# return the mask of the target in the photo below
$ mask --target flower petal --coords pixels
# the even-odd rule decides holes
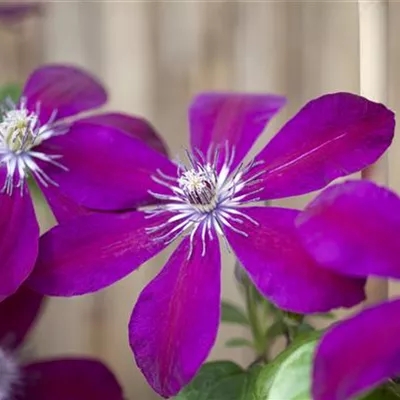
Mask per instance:
[[[73,201],[71,198],[69,198],[60,191],[59,188],[53,185],[49,185],[48,187],[43,186],[41,183],[37,182],[50,208],[58,223],[64,223],[74,218],[89,215],[96,213],[109,213],[126,212],[130,210],[113,211],[109,211],[93,210],[82,206]]]
[[[123,395],[121,387],[113,374],[105,365],[98,361],[87,359],[56,359],[34,363],[24,367],[24,393],[23,400],[90,400],[123,400]]]
[[[59,119],[77,114],[84,111],[99,107],[107,101],[107,95],[105,90],[99,81],[87,72],[79,68],[70,66],[52,64],[40,67],[33,72],[26,83],[22,94],[26,98],[28,110],[35,111],[40,103],[40,120],[42,124],[46,124],[56,109],[57,113],[56,118]]]
[[[116,282],[132,272],[142,264],[162,250],[165,246],[161,241],[157,241],[148,236],[145,229],[151,226],[150,222],[141,211],[121,214],[94,214],[82,217],[78,217],[54,228],[41,237],[39,256],[34,270],[28,281],[28,285],[38,292],[48,295],[57,296],[74,296],[97,291]],[[152,217],[151,221],[156,225],[159,221]]]
[[[142,292],[133,312],[129,327],[130,343],[139,367],[154,390],[164,397],[173,396],[192,379],[208,355],[216,337],[220,316],[220,255],[218,239],[207,239],[206,254],[202,256],[201,238],[197,236],[192,255],[190,256],[190,240],[187,236],[173,254],[161,272]]]
[[[239,230],[247,233],[247,238],[227,228],[225,232],[228,240],[238,258],[250,275],[255,284],[262,293],[280,307],[291,311],[303,313],[323,312],[340,307],[350,307],[364,300],[364,290],[365,280],[345,277],[320,267],[306,251],[299,239],[294,224],[298,211],[288,209],[268,207],[252,207],[250,208],[241,208],[241,212],[258,222],[258,226],[244,218]]]
[[[118,129],[109,126],[89,123],[83,120],[73,124],[67,134],[51,138],[38,147],[37,151],[47,154],[62,155],[60,161],[68,170],[44,162],[40,163],[41,168],[59,185],[59,190],[75,202],[87,208],[103,210],[115,210],[132,209],[137,206],[156,202],[154,198],[148,191],[160,192],[167,189],[153,181],[152,177],[159,167],[166,174],[176,176],[177,170],[176,166],[163,155],[149,147],[142,141],[129,136]]]
[[[57,186],[51,185],[46,187],[39,182],[37,182],[42,192],[56,219],[59,223],[63,223],[73,218],[86,215],[89,215],[93,213],[93,211],[78,204],[68,197],[61,192]]]
[[[356,395],[400,374],[400,343],[397,339],[400,335],[400,320],[398,316],[400,312],[400,299],[372,307],[361,312],[355,316],[337,324],[325,334],[317,349],[313,369],[313,382],[312,386],[313,400],[346,400],[352,398]]]
[[[20,345],[37,317],[43,302],[43,296],[34,292],[24,285],[18,289],[16,293],[12,295],[0,303],[0,344],[13,347],[14,348]]]
[[[283,107],[286,101],[284,97],[273,95],[263,95],[228,93],[204,93],[195,97],[189,109],[191,144],[193,150],[197,149],[207,156],[211,146],[220,148],[219,156],[222,161],[225,156],[225,144],[229,145],[229,148],[235,147],[235,154],[231,168],[232,170],[241,162],[273,116]]]
[[[103,125],[116,128],[137,139],[142,141],[155,150],[167,155],[168,153],[165,143],[148,121],[142,118],[136,117],[121,113],[111,112],[88,117],[81,120],[87,123],[92,124]]]
[[[336,178],[356,172],[375,162],[391,144],[393,138],[395,122],[393,113],[381,104],[375,103],[356,95],[348,93],[338,93],[323,96],[310,102],[293,117],[258,155],[255,159],[264,161],[259,168],[265,170],[265,174],[261,178],[259,187],[264,189],[257,195],[262,199],[272,199],[298,195],[320,189]]]
[[[385,277],[400,278],[400,264],[399,260],[400,238],[400,198],[392,192],[371,182],[365,181],[351,181],[329,187],[310,203],[304,212],[300,214],[296,221],[302,239],[308,250],[321,265],[340,273],[356,276],[362,276],[375,275]]]
[[[0,268],[0,301],[15,292],[30,274],[34,266],[38,254],[39,228],[36,218],[31,198],[26,188],[22,195],[20,189],[16,188],[11,196],[0,193]],[[3,186],[0,179],[0,187]]]

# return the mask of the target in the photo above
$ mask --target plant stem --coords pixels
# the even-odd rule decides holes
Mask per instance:
[[[287,346],[289,346],[293,341],[296,335],[297,331],[297,327],[289,324],[287,326],[287,335],[285,335],[287,339]]]
[[[287,346],[288,346],[292,343],[298,332],[299,327],[302,323],[304,319],[304,315],[286,311],[281,311],[283,317],[283,321],[286,327],[285,337],[286,337],[287,342]]]
[[[249,320],[251,330],[254,344],[257,355],[257,357],[265,360],[266,344],[264,335],[261,328],[260,323],[258,316],[257,309],[257,304],[255,294],[255,288],[249,280],[245,285],[245,295],[247,315]]]

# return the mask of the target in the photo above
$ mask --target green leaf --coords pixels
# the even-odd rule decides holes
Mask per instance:
[[[183,389],[175,398],[175,400],[209,400],[208,395],[220,382],[220,381],[230,377],[240,376],[244,372],[242,368],[233,362],[227,361],[217,361],[204,364],[192,382]]]
[[[312,357],[317,341],[323,332],[315,331],[310,333],[306,336],[302,336],[298,338],[284,351],[274,360],[262,368],[257,379],[255,386],[255,399],[260,400],[274,400],[278,399],[293,400],[309,400],[310,376]]]
[[[272,340],[282,335],[286,332],[287,328],[282,320],[278,320],[273,323],[267,330],[266,336],[267,340],[268,341]]]
[[[259,373],[261,369],[259,365],[252,366],[249,370],[245,371],[235,364],[231,362],[223,361],[218,361],[205,364],[191,383],[179,393],[175,400],[257,400],[254,393],[255,384]]]
[[[311,374],[313,358],[318,339],[322,335],[323,331],[313,331],[306,337],[303,336],[296,339],[289,348],[283,352],[271,363],[261,368],[256,379],[253,389],[254,397],[248,400],[312,400],[311,393]],[[400,387],[391,381],[375,389],[369,393],[357,396],[357,400],[400,400]]]
[[[21,86],[17,84],[9,84],[0,88],[0,102],[4,101],[7,97],[11,98],[11,100],[15,103],[17,102],[20,97],[22,90],[21,91]]]
[[[297,335],[302,335],[310,333],[316,330],[315,329],[312,325],[308,324],[310,323],[303,322],[302,324],[297,327]]]
[[[223,300],[221,306],[221,322],[228,323],[234,323],[244,325],[249,325],[249,322],[244,312],[237,306],[229,302]]]
[[[303,345],[295,351],[285,360],[283,362],[278,369],[271,385],[268,395],[268,399],[302,400],[306,400],[311,399],[311,393],[310,389],[311,385],[311,369],[313,357],[316,345],[316,340]]]
[[[246,385],[243,392],[243,399],[241,400],[257,400],[256,395],[256,385],[258,377],[262,369],[262,365],[252,365],[246,372],[247,376]]]
[[[260,370],[260,366],[253,366],[252,368],[239,374],[222,379],[221,381],[208,392],[206,399],[209,400],[256,400],[254,388],[257,377]]]
[[[229,377],[222,380],[211,390],[208,393],[204,400],[242,400],[246,398],[243,395],[243,389],[246,385],[247,377],[245,373],[243,373],[238,375]]]
[[[357,398],[360,400],[399,400],[400,396],[397,385],[393,385],[389,383],[387,383],[375,389],[369,393],[364,395],[360,397]]]
[[[252,348],[254,347],[252,342],[247,339],[243,338],[233,338],[226,341],[225,346],[229,348],[244,347],[248,347]]]

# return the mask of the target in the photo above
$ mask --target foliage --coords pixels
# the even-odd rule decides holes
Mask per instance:
[[[303,315],[292,313],[279,309],[260,294],[248,278],[242,275],[239,282],[244,299],[244,308],[234,303],[223,300],[221,306],[221,322],[228,324],[238,324],[249,330],[250,339],[243,337],[235,337],[227,340],[225,344],[228,348],[249,347],[255,352],[255,360],[246,370],[231,361],[216,361],[204,364],[193,381],[179,393],[174,400],[311,400],[311,376],[313,356],[317,345],[323,331],[317,331]],[[357,400],[392,400],[399,399],[398,388],[395,383],[391,382],[360,396]],[[285,339],[285,349],[273,359],[271,348],[277,340],[281,338]],[[333,319],[334,315],[330,313],[314,315],[320,318]]]
[[[203,366],[193,381],[180,392],[175,398],[175,400],[256,400],[254,396],[254,386],[261,367],[257,366],[253,366],[246,371],[239,366],[232,362],[226,361],[209,362]]]
[[[9,98],[15,103],[17,102],[21,94],[21,89],[20,85],[16,84],[9,84],[0,88],[0,101],[4,101],[5,99]]]

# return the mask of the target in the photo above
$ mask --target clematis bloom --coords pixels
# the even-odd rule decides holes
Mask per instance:
[[[305,245],[321,266],[328,270],[354,277],[364,277],[373,276],[400,279],[399,249],[400,245],[400,198],[391,191],[367,181],[350,181],[326,189],[301,213],[296,222]],[[347,400],[400,375],[400,319],[400,299],[394,299],[366,309],[331,328],[323,337],[317,348],[314,362],[312,391],[314,400]]]
[[[219,237],[232,249],[261,293],[283,308],[299,312],[321,312],[337,307],[349,307],[363,300],[365,279],[349,278],[319,267],[300,242],[294,223],[299,211],[290,209],[250,205],[255,202],[301,194],[321,188],[337,177],[353,173],[376,161],[391,143],[394,131],[393,113],[383,106],[358,96],[346,93],[327,95],[310,102],[291,119],[262,151],[247,165],[243,159],[266,125],[286,102],[282,97],[270,95],[211,93],[197,96],[189,109],[192,152],[188,152],[188,166],[176,165],[166,160],[161,164],[155,164],[151,184],[143,188],[162,204],[146,210],[118,215],[94,215],[76,219],[54,229],[45,235],[41,241],[39,260],[28,284],[37,291],[51,295],[71,296],[101,289],[124,277],[181,236],[182,241],[158,276],[143,290],[134,309],[129,327],[131,345],[138,365],[153,388],[164,397],[172,396],[191,380],[208,354],[215,340],[220,318],[220,273],[221,263]]]
[[[59,359],[35,361],[28,363],[20,363],[17,358],[17,350],[22,343],[39,314],[44,297],[23,286],[18,291],[0,304],[0,399],[5,400],[11,399],[28,400],[86,400],[90,399],[97,400],[123,400],[122,389],[114,376],[105,365],[96,360],[84,358]]]
[[[35,70],[26,83],[20,100],[16,105],[8,98],[2,107],[0,121],[0,235],[2,239],[0,246],[0,301],[14,292],[29,275],[35,263],[38,251],[39,230],[27,184],[27,178],[33,178],[40,187],[57,219],[62,222],[76,215],[88,214],[88,209],[80,205],[80,199],[95,197],[109,209],[118,209],[125,206],[118,196],[130,196],[129,206],[134,207],[152,200],[149,196],[136,196],[134,187],[127,189],[121,175],[131,172],[129,168],[130,162],[135,156],[135,152],[140,146],[152,148],[165,152],[162,142],[151,127],[141,119],[118,113],[108,113],[77,119],[77,114],[100,106],[105,103],[107,96],[103,87],[96,79],[80,69],[59,65],[48,65]],[[63,185],[76,194],[73,198],[59,190]]]

